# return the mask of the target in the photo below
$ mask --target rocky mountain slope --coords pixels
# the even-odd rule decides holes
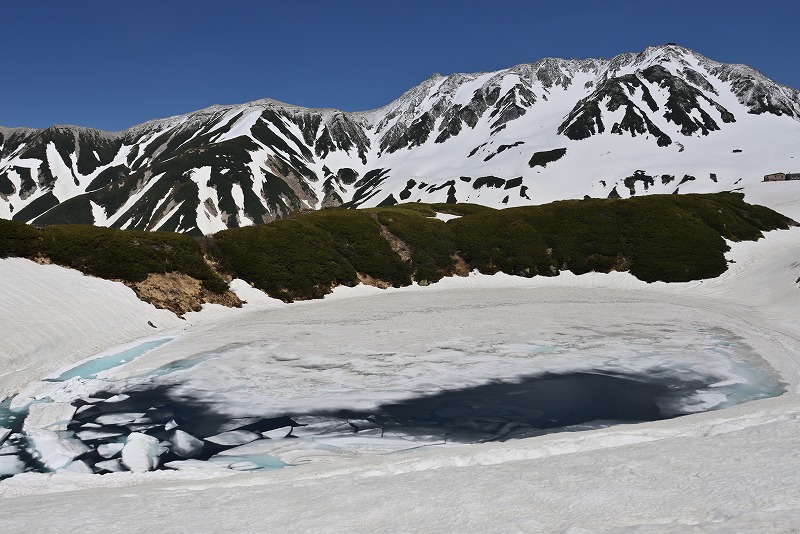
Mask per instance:
[[[770,80],[748,66],[718,63],[677,45],[665,45],[604,60],[545,59],[496,72],[431,77],[382,109],[357,113],[302,108],[267,100],[232,106],[214,106],[194,113],[145,123],[116,134],[74,126],[55,126],[44,130],[0,128],[0,217],[39,224],[85,223],[129,229],[178,231],[197,235],[276,220],[298,210],[332,206],[367,207],[405,202],[468,202],[497,207],[540,204],[559,199],[729,190],[759,180],[769,171],[800,172],[800,92]]]

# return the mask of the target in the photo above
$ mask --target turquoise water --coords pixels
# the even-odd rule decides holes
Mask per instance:
[[[55,381],[65,381],[75,377],[86,378],[95,378],[98,373],[111,369],[125,363],[127,363],[152,350],[170,341],[173,338],[167,338],[146,342],[118,353],[90,360],[67,371],[55,379]]]
[[[220,355],[216,353],[206,353],[197,356],[173,361],[158,368],[147,375],[150,376],[162,376],[174,372],[189,369],[205,361],[216,358]]]
[[[233,462],[251,462],[259,467],[247,470],[252,471],[269,471],[283,468],[289,465],[274,456],[265,454],[254,454],[252,455],[244,455],[234,456],[222,455],[215,457],[216,459]]]

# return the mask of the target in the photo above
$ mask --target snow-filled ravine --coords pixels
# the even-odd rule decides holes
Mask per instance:
[[[795,319],[800,311],[800,229],[770,233],[759,242],[733,243],[728,271],[719,278],[683,284],[645,284],[624,273],[525,279],[499,275],[447,279],[430,287],[398,289],[342,288],[325,300],[284,305],[237,283],[233,286],[249,302],[239,311],[212,306],[181,321],[157,317],[122,290],[115,305],[96,312],[81,307],[83,292],[62,287],[60,296],[77,308],[74,325],[84,336],[68,335],[63,357],[50,359],[47,352],[27,352],[23,360],[9,346],[0,351],[2,396],[12,397],[0,406],[0,473],[13,474],[0,482],[2,532],[57,530],[66,520],[99,531],[124,525],[135,530],[340,531],[381,532],[480,529],[488,531],[596,531],[629,529],[645,532],[740,531],[780,532],[800,528],[800,327]],[[18,297],[12,315],[0,318],[11,339],[56,340],[63,323],[35,319],[46,288],[57,287],[74,272],[18,260],[1,260],[0,280],[12,278],[33,305]],[[800,219],[800,188],[788,183],[753,186],[745,197]],[[115,343],[107,324],[120,321],[120,337]],[[0,290],[0,304],[4,305],[15,296]],[[92,280],[100,292],[114,283]]]

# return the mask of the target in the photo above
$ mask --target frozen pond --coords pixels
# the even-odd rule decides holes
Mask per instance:
[[[504,291],[452,293],[443,301],[408,294],[398,307],[394,298],[315,303],[241,315],[167,340],[159,340],[77,366],[54,381],[34,383],[0,411],[0,420],[7,420],[4,450],[6,476],[23,470],[98,473],[160,469],[261,471],[323,460],[523,438],[553,432],[568,432],[668,418],[722,408],[780,394],[785,390],[773,371],[728,321],[680,304],[564,300],[572,294],[535,293],[553,301],[534,301],[526,293]]]

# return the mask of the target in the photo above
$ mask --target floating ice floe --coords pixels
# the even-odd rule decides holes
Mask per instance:
[[[66,465],[60,469],[60,471],[76,473],[88,474],[92,474],[94,472],[90,466],[85,462],[81,460],[75,460]]]
[[[119,437],[123,436],[123,432],[119,431],[112,431],[100,430],[86,429],[88,430],[83,430],[76,433],[77,437],[83,441],[97,440],[104,439]]]
[[[201,452],[204,446],[203,441],[182,430],[176,429],[170,439],[172,446],[171,450],[177,455],[183,458],[190,459],[197,457]]]
[[[260,434],[245,430],[232,430],[205,438],[209,442],[225,446],[239,446],[251,442],[260,438]]]
[[[95,463],[95,468],[96,468],[102,471],[115,472],[119,472],[126,471],[119,459],[112,459]]]
[[[57,433],[53,431],[41,428],[32,428],[24,432],[34,451],[34,455],[38,456],[39,460],[47,469],[55,471],[64,467],[76,458],[90,449],[79,441],[68,438],[63,438]]]
[[[96,422],[102,425],[122,425],[134,423],[145,415],[144,413],[114,413],[110,414],[105,414],[100,416],[95,419]]]
[[[30,405],[28,412],[23,425],[23,430],[28,430],[34,428],[45,428],[52,431],[64,431],[74,415],[77,408],[69,403],[59,402],[37,402]]]
[[[121,453],[126,443],[108,443],[106,444],[101,444],[97,447],[97,451],[100,456],[104,458],[112,458]]]
[[[294,431],[294,427],[283,427],[267,431],[261,432],[261,436],[266,438],[277,439],[285,438]]]

